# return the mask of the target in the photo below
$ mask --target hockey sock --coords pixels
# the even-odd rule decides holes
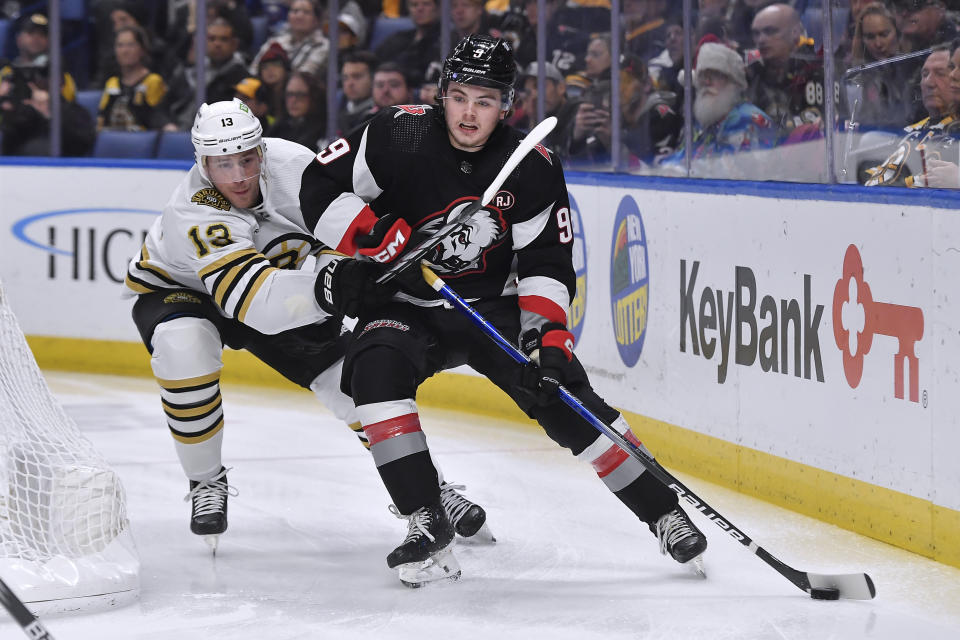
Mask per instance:
[[[357,411],[364,426],[364,432],[370,444],[370,449],[384,484],[401,514],[409,514],[421,507],[439,502],[438,475],[432,463],[425,436],[421,428],[415,402],[411,399],[398,400],[359,405]]]
[[[590,463],[606,486],[644,522],[655,522],[659,516],[675,507],[677,503],[676,494],[646,472],[644,466],[604,435],[600,436],[576,457]],[[648,452],[621,415],[610,425],[627,440]]]

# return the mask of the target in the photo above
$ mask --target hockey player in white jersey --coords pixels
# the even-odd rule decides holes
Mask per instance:
[[[221,459],[224,418],[219,384],[223,345],[247,350],[290,380],[310,390],[369,447],[351,399],[339,389],[346,337],[339,322],[319,307],[314,293],[318,270],[331,256],[303,225],[299,207],[300,176],[316,155],[306,147],[281,139],[263,139],[261,125],[242,102],[235,100],[200,106],[191,132],[197,163],[183,179],[152,226],[139,253],[130,262],[125,283],[128,295],[138,296],[133,308],[133,319],[151,356],[151,366],[161,389],[161,401],[179,460],[190,484],[187,499],[192,501],[191,531],[206,538],[215,551],[218,538],[227,528],[227,498],[235,493]],[[459,494],[460,485],[447,484],[439,475],[444,504],[460,536],[492,542],[484,510]],[[377,291],[353,291],[357,312],[368,302],[377,303]]]

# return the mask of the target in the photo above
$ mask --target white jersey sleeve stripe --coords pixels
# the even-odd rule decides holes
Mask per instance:
[[[529,220],[522,222],[513,224],[512,228],[513,246],[514,251],[521,250],[532,242],[542,233],[548,222],[554,203],[551,203],[548,207]]]
[[[383,189],[379,187],[366,161],[366,152],[369,127],[364,129],[353,167],[353,179],[354,193],[368,203],[372,201],[382,193]]]
[[[532,297],[546,298],[565,311],[569,308],[569,292],[566,286],[557,280],[546,276],[530,276],[519,280],[518,287],[518,294],[519,298]]]
[[[375,220],[371,210],[369,216],[365,212],[369,210],[365,201],[353,193],[341,193],[329,206],[324,212],[313,231],[314,236],[324,244],[342,253],[352,255],[355,251],[353,244],[358,231],[357,227],[370,222],[370,227]]]

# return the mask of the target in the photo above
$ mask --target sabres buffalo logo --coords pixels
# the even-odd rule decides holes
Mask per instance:
[[[506,235],[506,224],[499,209],[487,207],[476,211],[450,233],[425,257],[438,273],[460,275],[485,268],[484,260],[488,251],[502,242]],[[451,208],[432,218],[418,230],[428,235],[434,234],[446,224],[454,219],[475,202],[474,200],[462,200],[454,203]]]

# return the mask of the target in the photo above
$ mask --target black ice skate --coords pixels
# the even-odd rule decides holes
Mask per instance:
[[[390,510],[397,518],[408,520],[408,533],[403,542],[387,556],[387,563],[390,568],[397,568],[401,582],[408,587],[417,588],[428,582],[445,579],[457,580],[461,574],[460,568],[452,552],[455,532],[440,503],[418,509],[408,516],[400,514],[398,509],[394,505],[390,505]]]
[[[463,496],[458,492],[465,489],[465,485],[457,485],[444,482],[440,485],[441,493],[441,503],[448,518],[453,525],[456,533],[471,543],[490,544],[497,542],[486,522],[486,514],[483,508]]]
[[[692,567],[700,576],[707,577],[703,568],[701,554],[707,549],[707,540],[703,533],[693,524],[680,506],[660,517],[655,524],[649,525],[650,530],[657,536],[662,554],[668,554],[678,562],[684,564],[692,561]]]
[[[237,496],[237,491],[228,485],[226,474],[228,469],[221,467],[220,473],[205,481],[189,481],[190,491],[183,500],[192,500],[192,510],[190,528],[194,534],[203,536],[215,555],[217,548],[219,535],[225,532],[228,526],[227,517],[227,500],[229,495]]]

